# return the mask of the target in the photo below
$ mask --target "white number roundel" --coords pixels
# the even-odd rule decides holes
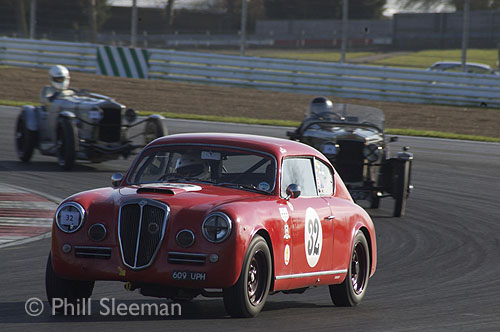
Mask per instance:
[[[307,261],[309,266],[312,267],[316,266],[320,257],[322,248],[322,237],[323,239],[321,222],[317,213],[313,208],[309,207],[306,211],[305,222],[305,250]]]

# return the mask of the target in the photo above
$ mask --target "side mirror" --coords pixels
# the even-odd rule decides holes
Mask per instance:
[[[299,185],[295,184],[291,184],[287,187],[286,191],[287,197],[284,199],[288,200],[291,198],[297,198],[299,197],[301,193],[301,189]]]
[[[124,175],[121,173],[114,173],[111,177],[111,183],[113,188],[118,188],[122,181],[123,181]]]

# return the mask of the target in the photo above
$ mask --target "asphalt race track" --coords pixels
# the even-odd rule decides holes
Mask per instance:
[[[402,137],[393,147],[393,153],[403,145],[410,145],[415,156],[413,175],[414,190],[408,200],[407,215],[402,218],[391,218],[392,199],[382,200],[381,208],[370,212],[375,223],[377,234],[379,262],[376,274],[370,281],[367,294],[360,306],[353,308],[337,308],[332,304],[326,287],[313,288],[302,294],[270,296],[264,309],[256,319],[233,319],[225,314],[222,299],[200,297],[189,303],[182,304],[182,316],[165,316],[101,315],[99,301],[104,298],[115,298],[118,303],[165,303],[161,299],[147,298],[136,293],[126,292],[120,282],[98,282],[93,294],[92,315],[68,317],[63,315],[52,316],[48,308],[39,317],[31,317],[25,311],[25,302],[33,296],[42,299],[47,307],[44,282],[45,268],[50,242],[49,238],[0,249],[0,331],[90,331],[95,330],[116,331],[217,330],[221,331],[250,330],[290,331],[294,330],[365,331],[498,331],[500,327],[500,144]],[[14,125],[18,110],[0,106],[0,182],[27,188],[61,198],[83,190],[110,185],[110,175],[117,171],[125,172],[132,160],[120,160],[95,164],[80,161],[72,172],[60,172],[54,158],[41,156],[37,151],[29,165],[18,162],[14,149]],[[168,120],[169,133],[196,131],[214,131],[245,132],[284,137],[286,128],[206,123]]]

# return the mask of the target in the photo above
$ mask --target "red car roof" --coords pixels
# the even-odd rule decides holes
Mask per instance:
[[[317,156],[324,160],[325,158],[315,149],[302,143],[290,140],[264,136],[242,134],[228,133],[196,133],[192,134],[179,134],[162,137],[155,140],[148,145],[149,147],[167,144],[190,144],[194,143],[222,145],[242,148],[265,152],[275,155],[279,159],[284,156],[299,155],[308,155]]]

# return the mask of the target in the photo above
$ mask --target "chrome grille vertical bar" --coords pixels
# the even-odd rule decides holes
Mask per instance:
[[[136,244],[135,256],[134,257],[134,263],[133,267],[136,268],[137,268],[137,261],[139,249],[141,233],[142,224],[144,205],[145,207],[146,203],[145,201],[141,201],[139,204],[140,208],[140,212],[138,230]]]

